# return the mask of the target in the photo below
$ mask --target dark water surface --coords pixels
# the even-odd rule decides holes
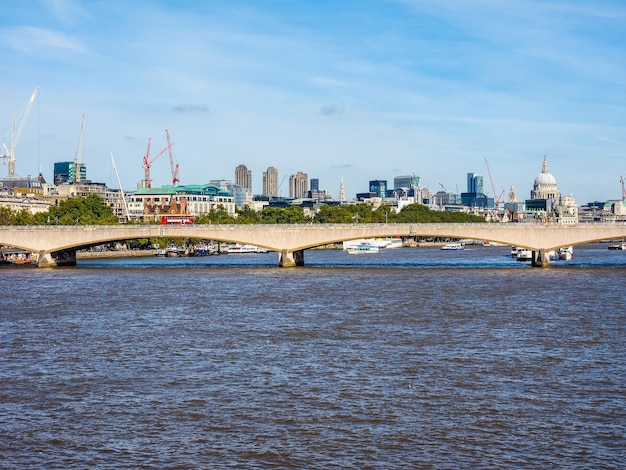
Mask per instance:
[[[276,269],[277,255],[228,255],[195,259],[132,259],[81,261],[77,268],[0,270],[0,468],[624,468],[626,462],[626,252],[610,252],[604,243],[575,248],[575,259],[542,270],[511,260],[505,247],[476,248],[457,253],[432,249],[400,249],[374,255],[350,255],[336,251],[306,251],[304,268]]]

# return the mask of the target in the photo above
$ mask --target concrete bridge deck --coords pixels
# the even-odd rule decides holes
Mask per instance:
[[[562,247],[603,240],[626,239],[626,224],[589,223],[576,225],[476,223],[470,224],[304,224],[282,225],[143,225],[85,226],[0,226],[0,244],[24,249],[38,254],[40,266],[76,265],[76,250],[115,241],[163,237],[179,237],[243,243],[259,246],[278,253],[278,266],[285,267],[304,265],[304,250],[314,247],[353,239],[396,236],[409,237],[440,237],[482,240],[531,249],[534,253],[533,266],[549,266],[548,251]]]

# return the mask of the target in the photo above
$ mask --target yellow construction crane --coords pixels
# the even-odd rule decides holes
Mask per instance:
[[[38,93],[40,87],[36,87],[33,92],[30,99],[21,121],[19,128],[16,133],[16,118],[14,115],[12,122],[11,145],[10,149],[8,148],[4,139],[2,143],[3,153],[0,157],[4,160],[2,164],[6,164],[6,160],[8,159],[9,165],[9,176],[14,176],[15,172],[15,149],[22,133],[26,122],[30,113],[30,111]]]

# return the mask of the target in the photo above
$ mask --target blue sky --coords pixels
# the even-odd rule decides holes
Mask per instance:
[[[621,0],[566,1],[448,0],[249,0],[127,1],[32,0],[5,3],[0,20],[0,54],[3,58],[3,72],[0,76],[0,133],[10,141],[11,118],[20,118],[35,87],[40,91],[16,150],[16,174],[43,174],[51,182],[54,162],[74,160],[82,115],[86,114],[82,159],[92,180],[118,186],[109,155],[113,152],[124,189],[133,189],[143,177],[142,160],[150,136],[153,156],[166,145],[165,129],[169,129],[182,184],[201,184],[219,178],[234,179],[234,167],[244,163],[253,173],[253,193],[260,193],[262,172],[272,165],[279,170],[279,179],[302,170],[336,197],[343,176],[348,199],[368,190],[368,181],[415,173],[430,190],[466,190],[466,172],[484,175],[485,191],[492,196],[515,186],[520,200],[528,197],[545,156],[563,194],[572,194],[579,204],[620,197],[620,175],[626,176],[626,4]],[[168,184],[171,179],[167,153],[152,164],[154,185]],[[485,160],[489,162],[495,189],[490,183]]]

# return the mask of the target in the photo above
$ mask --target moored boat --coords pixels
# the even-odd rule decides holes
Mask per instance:
[[[197,244],[193,246],[193,256],[201,256],[218,255],[219,253],[218,248],[212,243],[207,244]]]
[[[185,250],[179,250],[178,246],[172,245],[170,245],[164,249],[157,249],[154,254],[158,257],[175,257],[182,256],[185,254]]]
[[[518,248],[516,257],[518,261],[524,262],[527,261],[532,261],[532,250],[527,249],[523,248]]]
[[[16,248],[0,248],[0,265],[27,266],[37,266],[37,255],[28,251],[22,249]]]
[[[235,244],[227,249],[226,252],[229,254],[244,254],[263,253],[267,253],[268,251],[267,249],[252,245],[242,244]]]
[[[611,250],[626,250],[626,241],[623,241],[618,243],[609,245],[608,249]]]
[[[367,244],[363,244],[359,245],[355,245],[345,250],[349,254],[372,254],[379,253],[380,249],[377,245]]]
[[[571,260],[573,256],[573,249],[572,245],[567,247],[562,247],[557,250],[559,260]]]

